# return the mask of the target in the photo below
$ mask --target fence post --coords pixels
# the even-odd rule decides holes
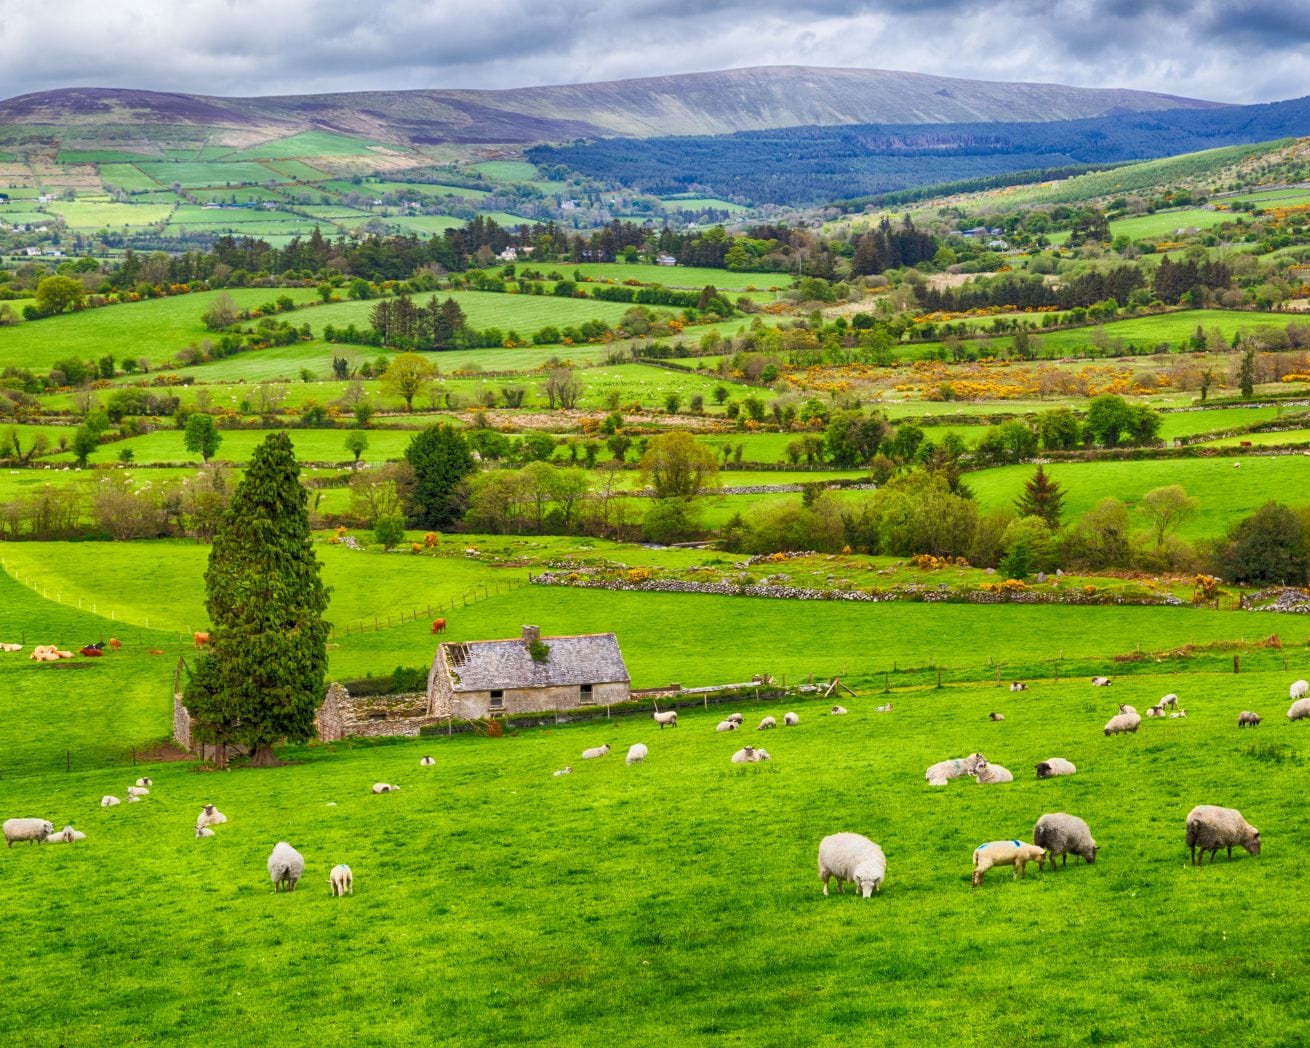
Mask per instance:
[[[1233,670],[1234,674],[1240,673],[1240,654],[1234,654],[1233,659]]]
[[[66,772],[71,772],[71,751],[66,750]]]

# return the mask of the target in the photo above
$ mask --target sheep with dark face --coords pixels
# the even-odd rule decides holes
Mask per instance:
[[[1242,711],[1239,715],[1237,724],[1239,728],[1246,726],[1258,726],[1262,721],[1261,716],[1251,711]]]
[[[1110,678],[1102,676],[1096,676],[1091,679],[1092,685],[1097,687],[1112,686],[1112,681]]]
[[[1218,849],[1225,847],[1230,860],[1234,844],[1243,847],[1253,856],[1260,855],[1261,845],[1259,830],[1247,823],[1238,810],[1211,805],[1199,805],[1191,810],[1186,819],[1186,842],[1191,852],[1191,863],[1199,866],[1206,850],[1210,851],[1211,864]]]
[[[1034,825],[1033,838],[1035,844],[1047,850],[1053,870],[1055,866],[1054,859],[1058,856],[1063,856],[1062,865],[1067,864],[1067,857],[1070,853],[1081,856],[1088,865],[1095,862],[1098,848],[1085,821],[1075,816],[1061,812],[1043,814]]]
[[[1076,766],[1065,758],[1052,757],[1036,765],[1036,775],[1039,780],[1052,777],[1075,775],[1076,771]]]

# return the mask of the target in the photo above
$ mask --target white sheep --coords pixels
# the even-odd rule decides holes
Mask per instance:
[[[646,745],[640,743],[636,743],[631,746],[628,751],[625,762],[628,766],[644,761],[648,755],[648,749]]]
[[[731,758],[731,763],[737,764],[754,763],[772,759],[767,751],[761,748],[749,746],[735,752]]]
[[[744,720],[744,716],[740,713],[735,713],[729,714],[726,719],[735,723],[739,728]]]
[[[1258,726],[1262,721],[1261,716],[1251,711],[1243,711],[1239,714],[1238,723],[1238,727],[1249,726]]]
[[[101,807],[107,807],[120,805],[121,803],[120,799],[111,795],[106,795],[101,797],[100,804]]]
[[[1121,733],[1136,733],[1141,723],[1141,717],[1134,712],[1130,714],[1119,714],[1109,720],[1103,730],[1106,737]]]
[[[988,762],[979,768],[974,776],[976,782],[981,785],[1000,784],[1014,781],[1013,774],[1007,769],[1000,765]]]
[[[771,716],[765,716],[760,722],[757,730],[773,729],[777,727],[777,722],[775,717]]]
[[[195,833],[196,838],[202,839],[207,838],[213,838],[215,834],[213,829],[207,826],[197,826]]]
[[[830,710],[831,715],[846,715],[848,712],[845,707],[838,705],[834,705]]]
[[[582,758],[587,760],[600,758],[606,755],[610,752],[610,748],[609,744],[603,744],[602,746],[585,749],[582,753]]]
[[[738,728],[738,722],[730,720],[726,720],[718,723],[715,729],[716,733],[720,733],[733,731]]]
[[[1303,679],[1294,682],[1289,688],[1289,698],[1293,700],[1301,699],[1310,695],[1310,683]]]
[[[148,777],[142,777],[137,779],[135,785],[139,787],[149,787],[153,785],[153,780]]]
[[[661,731],[666,726],[677,726],[678,715],[676,709],[663,712],[656,712],[652,714],[653,718],[660,726]]]
[[[1185,709],[1181,709],[1168,715],[1169,719],[1179,719],[1187,717],[1187,712]]]
[[[876,707],[874,712],[878,713],[893,712],[893,703],[888,703]]]
[[[1148,708],[1146,712],[1146,718],[1162,718],[1166,716],[1164,709],[1161,706],[1157,705]]]
[[[929,767],[925,773],[925,778],[931,786],[947,785],[948,780],[968,775],[974,775],[987,764],[986,760],[980,753],[975,753],[966,758],[941,761]]]
[[[430,756],[423,756],[420,761],[420,766],[426,767],[435,765],[435,759]]]
[[[1006,720],[1004,714],[997,712],[992,712],[988,714],[990,721],[997,722],[1001,722]]]
[[[1138,712],[1135,707],[1129,704],[1120,704],[1118,708],[1120,714],[1131,715],[1138,715]]]
[[[72,843],[86,839],[86,833],[76,830],[71,825],[67,825],[61,830],[52,832],[45,837],[46,843]]]
[[[1191,810],[1186,819],[1186,842],[1191,852],[1192,865],[1199,865],[1205,851],[1209,849],[1211,864],[1218,849],[1224,847],[1231,860],[1233,845],[1241,845],[1253,856],[1260,855],[1261,843],[1258,829],[1250,825],[1237,810],[1210,805],[1199,805]]]
[[[399,787],[393,784],[382,782],[378,782],[372,785],[372,794],[381,794],[398,791]]]
[[[227,817],[212,804],[206,803],[197,818],[196,823],[197,829],[209,827],[223,824],[227,822]]]
[[[826,836],[820,843],[818,854],[818,872],[824,895],[828,895],[830,878],[837,877],[839,893],[844,893],[844,884],[849,881],[857,886],[864,899],[879,891],[886,874],[886,859],[879,845],[860,834],[844,832]]]
[[[1291,704],[1286,715],[1288,720],[1293,722],[1300,719],[1310,718],[1310,698],[1300,698]]]
[[[289,891],[294,891],[295,885],[304,872],[304,858],[299,852],[286,842],[278,842],[267,860],[268,871],[276,893],[285,887]]]
[[[1041,847],[1016,840],[989,842],[979,846],[973,853],[973,863],[972,886],[976,887],[982,883],[985,873],[995,865],[1012,865],[1014,870],[1013,880],[1022,875],[1026,880],[1026,866],[1029,861],[1037,861],[1040,869],[1044,868],[1046,853]]]
[[[1097,687],[1112,686],[1112,681],[1110,678],[1102,676],[1096,676],[1091,679],[1092,685]]]
[[[1062,865],[1067,865],[1067,855],[1071,853],[1082,857],[1087,865],[1095,862],[1098,848],[1085,821],[1080,818],[1062,812],[1043,814],[1034,825],[1033,836],[1034,844],[1046,849],[1053,871],[1055,867],[1054,859],[1058,856],[1063,856]]]
[[[148,796],[150,792],[148,788],[141,786],[131,786],[126,789],[130,799],[136,799],[144,796]]]
[[[10,849],[15,841],[26,841],[38,843],[44,843],[49,836],[54,832],[53,824],[46,820],[35,818],[12,818],[3,823],[3,832],[7,845]]]
[[[799,716],[794,712],[787,712],[784,716],[783,722],[785,726],[797,726],[799,723]]]
[[[557,770],[552,773],[554,777],[558,777],[566,775],[572,774],[573,770],[570,765]]]
[[[771,760],[771,756],[767,750],[761,747],[756,747],[754,751],[754,758],[755,762],[767,761]]]
[[[353,894],[353,874],[351,868],[344,864],[338,864],[331,869],[329,878],[330,894],[334,897],[341,897],[348,893]]]
[[[1018,682],[1012,682],[1009,686],[1009,690],[1012,692],[1019,692],[1028,690],[1028,686],[1026,683]]]
[[[1167,707],[1177,709],[1178,697],[1175,693],[1169,693],[1162,697],[1157,706],[1161,708]]]
[[[1076,766],[1065,758],[1052,757],[1036,765],[1036,775],[1038,779],[1053,777],[1074,775],[1076,771]]]

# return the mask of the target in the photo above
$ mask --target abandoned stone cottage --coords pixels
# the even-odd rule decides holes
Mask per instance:
[[[614,633],[552,637],[542,637],[536,626],[524,626],[521,638],[470,642],[442,642],[438,647],[428,681],[428,716],[437,718],[472,719],[504,714],[573,709],[590,705],[612,705],[630,698],[630,679]],[[533,644],[544,644],[544,658],[533,659]]]

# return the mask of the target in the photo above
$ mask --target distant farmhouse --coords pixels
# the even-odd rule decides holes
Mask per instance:
[[[500,714],[566,710],[591,705],[612,705],[630,698],[630,679],[614,633],[552,637],[541,637],[537,626],[524,626],[521,638],[468,642],[446,642],[439,644],[428,681],[428,716],[440,719],[476,719]]]

